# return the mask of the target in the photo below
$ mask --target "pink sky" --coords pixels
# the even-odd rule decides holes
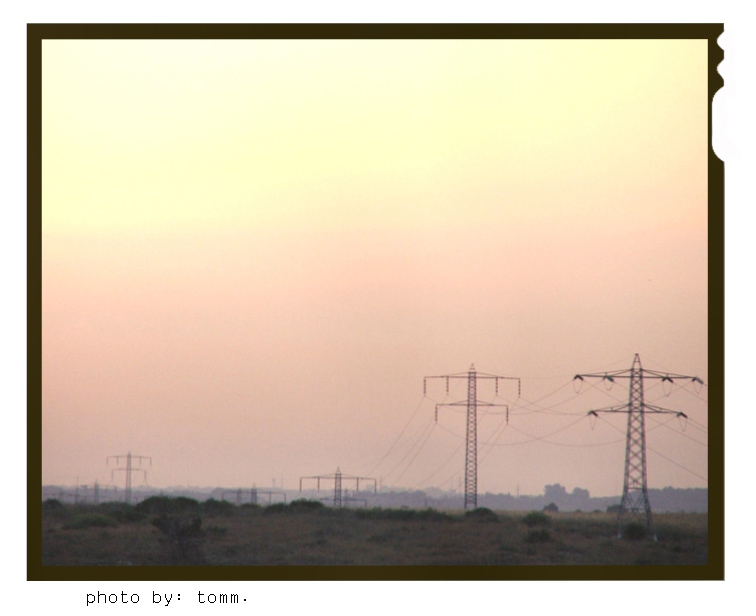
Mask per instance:
[[[503,429],[500,416],[481,414],[479,491],[540,493],[547,482],[588,489],[596,496],[621,492],[624,417],[603,418],[593,430],[583,413],[627,398],[625,388],[574,394],[570,380],[575,373],[629,368],[636,352],[646,368],[707,377],[707,117],[705,41],[601,41],[526,42],[433,42],[439,59],[424,46],[358,45],[345,51],[332,41],[310,50],[279,44],[265,50],[146,41],[134,45],[46,41],[45,50],[43,241],[43,483],[109,482],[106,456],[130,452],[152,457],[151,485],[265,486],[273,481],[293,489],[301,476],[341,471],[383,478],[384,487],[458,487],[465,450],[442,467],[462,441],[465,415],[447,409],[416,456],[412,448],[432,425],[434,403],[445,395],[439,383],[423,398],[423,376],[466,371],[473,362],[479,371],[522,378],[522,398],[503,387],[499,401],[511,404],[510,426]],[[707,389],[679,388],[668,397],[650,382],[647,401],[686,412],[692,420],[684,432],[678,422],[648,424],[649,487],[707,487]],[[404,437],[376,467],[409,420]],[[319,77],[307,78],[319,58]],[[495,399],[482,384],[481,399]],[[113,69],[103,75],[103,56]]]

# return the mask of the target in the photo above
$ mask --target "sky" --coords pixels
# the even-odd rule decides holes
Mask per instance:
[[[424,396],[423,377],[476,371],[521,379],[502,381],[497,394],[490,380],[479,382],[479,400],[509,405],[509,416],[479,409],[479,491],[542,494],[544,485],[556,483],[604,496],[622,493],[626,415],[604,415],[593,423],[585,412],[626,401],[626,383],[587,382],[576,393],[573,375],[629,368],[637,352],[645,368],[707,378],[707,46],[705,40],[547,41],[461,40],[413,41],[170,41],[46,40],[43,44],[43,450],[43,484],[111,483],[107,456],[130,453],[152,457],[146,478],[152,486],[298,487],[300,477],[335,472],[377,477],[383,487],[460,489],[464,463],[465,408],[434,405],[466,400],[466,378],[428,381]],[[647,416],[648,487],[707,487],[708,390],[680,380],[670,390],[650,379],[646,384],[647,402],[686,413],[688,423],[673,415]]]

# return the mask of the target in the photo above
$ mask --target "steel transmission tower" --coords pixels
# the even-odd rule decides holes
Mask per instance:
[[[436,405],[436,422],[438,417],[438,408],[445,406],[463,406],[467,407],[466,428],[465,488],[464,509],[477,509],[477,410],[478,406],[493,407],[504,407],[508,409],[508,405],[484,402],[477,399],[477,379],[494,379],[496,391],[498,395],[499,380],[517,380],[519,398],[521,385],[519,377],[506,377],[476,372],[474,365],[472,365],[467,373],[461,373],[438,376],[425,376],[423,385],[425,395],[427,391],[427,379],[446,379],[446,393],[449,394],[449,380],[458,378],[467,379],[467,400],[463,402],[441,403]]]
[[[300,493],[303,488],[303,480],[309,479],[313,479],[317,481],[317,486],[316,488],[319,492],[321,480],[329,483],[333,480],[334,490],[332,500],[334,508],[342,508],[345,502],[357,501],[366,502],[362,499],[357,499],[348,497],[343,495],[342,485],[344,481],[356,481],[356,491],[359,492],[359,486],[360,480],[373,483],[374,493],[377,493],[377,482],[376,478],[355,476],[343,474],[338,467],[336,473],[331,475],[312,476],[300,478]]]
[[[126,471],[125,497],[125,502],[131,505],[132,495],[132,472],[143,472],[145,481],[146,481],[146,469],[141,468],[142,460],[148,460],[151,468],[151,457],[145,456],[133,455],[129,451],[126,455],[110,456],[105,460],[107,465],[111,459],[115,459],[117,466],[122,458],[126,460],[126,468],[116,468],[111,471],[111,482],[113,474],[117,471]],[[136,460],[140,468],[134,468],[132,462]]]
[[[617,379],[629,379],[629,403],[589,411],[588,414],[597,417],[599,412],[610,413],[624,413],[628,414],[623,490],[618,519],[618,536],[621,538],[625,522],[637,522],[645,526],[649,536],[655,538],[650,503],[648,497],[645,422],[645,413],[662,414],[674,414],[680,417],[687,417],[684,413],[651,405],[644,401],[644,379],[655,379],[672,383],[677,379],[688,379],[703,384],[702,380],[697,377],[653,371],[642,368],[639,355],[636,354],[630,369],[602,373],[578,374],[572,379],[582,381],[586,378],[599,378],[612,383]]]

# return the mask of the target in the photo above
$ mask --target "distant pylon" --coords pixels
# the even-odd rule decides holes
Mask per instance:
[[[615,379],[629,379],[629,403],[600,409],[591,410],[588,414],[597,417],[599,412],[614,413],[628,413],[623,491],[618,518],[618,536],[622,537],[626,522],[638,522],[645,526],[649,536],[656,540],[653,524],[651,508],[648,496],[645,425],[645,413],[675,414],[680,417],[687,417],[684,413],[647,404],[644,400],[644,378],[657,379],[671,383],[676,379],[689,379],[696,382],[703,383],[698,377],[666,373],[643,369],[639,355],[635,354],[631,369],[603,373],[579,374],[572,379],[583,381],[586,377],[598,378],[613,383]]]
[[[342,473],[338,467],[335,474],[334,487],[334,491],[333,504],[334,508],[341,508],[343,503],[342,494]]]
[[[119,464],[122,457],[126,460],[126,468],[116,468],[111,471],[111,481],[116,471],[126,471],[125,498],[125,502],[130,505],[132,501],[132,473],[135,471],[144,473],[145,482],[146,480],[146,469],[140,467],[143,459],[149,460],[150,466],[151,468],[151,457],[138,455],[132,455],[130,451],[126,455],[110,456],[106,459],[106,464],[109,464],[109,459],[115,459],[117,464]],[[137,459],[140,468],[134,469],[132,462]]]
[[[518,384],[518,398],[520,394],[520,379],[516,377],[508,377],[479,373],[475,370],[474,363],[468,372],[438,376],[425,376],[423,386],[425,395],[427,391],[427,379],[433,379],[442,378],[446,380],[446,393],[449,394],[449,380],[455,378],[462,378],[467,379],[467,400],[463,402],[445,403],[437,404],[435,411],[437,422],[439,406],[467,406],[466,433],[465,485],[464,509],[477,509],[477,406],[496,407],[504,407],[508,409],[508,405],[483,402],[477,399],[477,379],[495,379],[496,394],[498,394],[499,380],[516,380]]]
[[[303,489],[303,481],[307,480],[316,479],[316,490],[320,491],[320,486],[321,480],[327,482],[334,481],[334,488],[332,500],[334,508],[342,508],[346,502],[350,502],[357,501],[365,503],[364,499],[358,499],[350,497],[344,495],[342,488],[344,481],[356,481],[356,490],[359,494],[359,486],[360,480],[373,483],[374,493],[377,493],[377,482],[376,478],[355,476],[343,474],[338,467],[336,473],[331,475],[327,475],[300,477],[300,493]]]

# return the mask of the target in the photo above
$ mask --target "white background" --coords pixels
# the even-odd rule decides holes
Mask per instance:
[[[39,2],[5,3],[0,12],[2,56],[2,106],[0,140],[2,187],[0,241],[3,292],[0,367],[4,422],[1,429],[4,507],[2,565],[3,592],[0,601],[4,613],[77,613],[87,611],[130,613],[167,609],[151,605],[152,591],[181,594],[182,600],[167,607],[175,613],[225,612],[302,614],[401,613],[457,614],[480,609],[503,612],[607,614],[664,613],[745,613],[753,602],[746,592],[752,577],[754,548],[750,475],[754,466],[750,447],[754,434],[754,409],[750,407],[753,327],[750,315],[753,306],[754,218],[754,111],[756,107],[753,27],[745,1],[681,2],[638,1],[631,3],[567,2],[533,2],[512,7],[505,3],[483,2],[431,3],[385,1],[381,3],[311,2],[252,3],[216,1],[197,4],[153,1],[147,2]],[[726,85],[715,99],[714,148],[726,164],[726,410],[726,582],[471,582],[355,583],[149,582],[131,583],[109,582],[26,582],[26,495],[26,413],[26,23],[254,23],[291,22],[544,23],[618,22],[631,23],[725,23],[725,32],[719,41],[726,54],[721,70]],[[139,606],[85,606],[86,592],[140,593]],[[196,603],[197,591],[237,593],[248,601],[237,606],[201,606]]]

